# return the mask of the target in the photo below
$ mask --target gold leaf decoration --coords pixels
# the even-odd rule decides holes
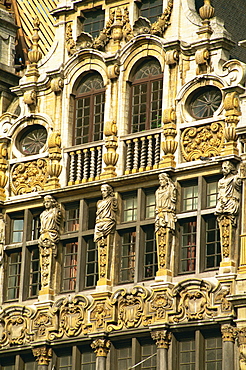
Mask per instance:
[[[187,161],[197,160],[201,157],[211,157],[220,155],[223,146],[224,140],[224,126],[222,122],[213,122],[213,123],[201,126],[191,127],[187,128],[182,131],[181,138],[181,149],[183,157]]]

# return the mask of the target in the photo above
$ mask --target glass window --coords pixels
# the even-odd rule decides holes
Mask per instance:
[[[152,129],[161,127],[162,107],[162,84],[163,86],[161,68],[159,62],[153,59],[140,65],[133,77],[131,96],[130,132],[134,133],[148,129]]]
[[[124,343],[117,345],[117,344],[115,345],[117,352],[117,362],[118,366],[117,370],[124,369],[129,369],[132,365],[132,351],[131,344],[129,343]]]
[[[18,218],[14,219],[13,217],[12,222],[12,238],[11,242],[16,243],[22,242],[23,238],[24,224],[24,218]]]
[[[23,133],[20,134],[19,143],[19,148],[22,153],[28,155],[38,154],[41,148],[42,149],[46,143],[47,139],[47,132],[45,128],[43,126],[39,125],[32,125],[23,130]]]
[[[71,349],[69,349],[65,348],[65,349],[59,351],[57,359],[58,365],[58,369],[61,370],[61,369],[66,370],[71,370],[72,368],[72,353]]]
[[[103,139],[104,108],[105,96],[105,91],[102,78],[98,73],[94,72],[95,73],[88,74],[82,81],[77,90],[76,103],[75,132],[75,145],[101,140]]]
[[[218,189],[218,181],[214,182],[208,182],[207,185],[207,207],[215,207],[217,203]]]
[[[84,12],[84,16],[85,18],[83,23],[84,31],[85,32],[90,33],[94,38],[98,36],[101,30],[103,30],[104,26],[104,19],[105,15],[104,14],[104,10],[100,9],[95,9],[91,11]]]
[[[78,231],[79,229],[79,202],[65,205],[65,221],[64,219],[65,232],[69,232]]]
[[[180,365],[179,369],[182,370],[195,370],[195,341],[192,339],[186,339],[188,340],[183,340],[179,342],[179,365]]]
[[[195,118],[200,119],[205,118],[212,117],[214,113],[219,107],[221,103],[222,99],[222,94],[219,88],[218,88],[214,86],[205,86],[207,87],[202,87],[197,89],[194,93],[191,94],[191,97],[188,106],[189,106],[190,114]]]
[[[20,356],[22,357],[24,364],[24,370],[38,370],[38,364],[34,357],[30,352],[29,354],[24,354]]]
[[[91,351],[87,348],[81,348],[81,370],[96,370],[96,357],[93,351]]]
[[[93,240],[93,236],[87,238],[87,247],[86,266],[85,287],[93,287],[95,286],[98,279],[98,259],[96,243]]]
[[[40,288],[40,265],[39,252],[39,248],[37,247],[33,247],[30,252],[31,256],[30,267],[29,286],[29,298],[37,296]]]
[[[144,229],[145,231],[145,246],[144,267],[144,278],[154,278],[156,274],[157,268],[158,270],[157,261],[157,254],[156,245],[155,234],[154,225],[150,225]]]
[[[20,250],[15,252],[11,252],[7,254],[6,253],[7,263],[7,300],[11,300],[19,298],[20,280],[21,263],[21,259],[22,255]]]
[[[122,235],[121,238],[121,258],[120,277],[120,281],[123,282],[129,282],[133,281],[134,277],[135,269],[135,255],[136,235],[136,231],[130,231],[132,232],[127,232]]]
[[[206,268],[212,268],[219,267],[221,260],[221,254],[220,237],[219,228],[215,216],[211,216],[213,217],[210,217],[205,220],[206,228]]]
[[[222,370],[222,339],[221,337],[215,338],[206,338],[205,341],[205,370]]]
[[[182,187],[183,199],[182,206],[182,210],[185,211],[190,211],[195,210],[197,209],[198,193],[198,186],[196,185],[192,185],[190,186],[186,186]]]
[[[160,0],[142,0],[141,11],[141,16],[142,16],[149,19],[150,22],[153,23],[157,20],[157,18],[161,16],[163,11],[163,2]]]
[[[31,240],[37,240],[39,238],[40,234],[40,229],[41,225],[40,218],[40,214],[36,215],[33,215],[32,221],[32,225]]]
[[[64,249],[63,271],[62,290],[65,291],[74,291],[76,286],[77,266],[78,243],[79,242],[71,242],[65,244]]]
[[[135,194],[131,194],[133,195],[128,195],[124,196],[123,201],[123,221],[127,222],[134,221],[136,220],[137,216],[137,198]]]
[[[196,234],[197,224],[195,220],[193,222],[193,220],[188,222],[184,222],[181,227],[181,272],[188,272],[195,271],[196,253]]]
[[[142,355],[142,360],[146,360],[142,363],[142,370],[156,370],[157,368],[156,352],[157,352],[155,344],[143,343],[141,347]]]
[[[153,193],[147,193],[146,196],[146,218],[154,218],[155,216],[155,192],[151,192]]]

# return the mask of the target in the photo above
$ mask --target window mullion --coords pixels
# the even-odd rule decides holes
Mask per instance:
[[[143,233],[140,226],[140,222],[142,217],[141,211],[142,213],[143,190],[140,188],[137,193],[137,209],[136,230],[136,235],[135,256],[135,266],[134,283],[136,283],[141,279],[142,275],[140,271],[140,266],[143,266],[143,257],[140,253],[140,244],[143,240]],[[143,249],[142,252],[143,254]]]
[[[81,220],[87,220],[88,223],[88,219],[87,215],[88,211],[88,207],[84,199],[83,198],[80,202],[79,217],[79,230],[77,235],[78,239],[78,246],[77,267],[76,288],[76,292],[80,291],[84,286],[85,276],[84,277],[85,268],[85,263],[86,257],[85,248],[82,249],[82,245],[83,239],[81,234],[82,232],[82,227],[84,222],[81,222]],[[82,254],[82,250],[84,251],[83,256]]]
[[[20,287],[19,300],[24,300],[27,298],[27,294],[29,282],[28,280],[29,276],[27,273],[28,270],[30,273],[30,254],[26,246],[27,235],[27,231],[29,228],[28,220],[29,221],[28,215],[29,211],[27,208],[24,213],[24,225],[23,230],[22,251],[21,265],[20,278]]]
[[[202,246],[202,245],[201,241],[203,237],[202,232],[202,221],[201,217],[202,201],[202,197],[198,197],[197,204],[197,224],[196,243],[196,273],[200,273],[202,269],[201,263],[203,250],[201,250]],[[198,194],[204,194],[202,193],[203,189],[203,181],[202,177],[199,177],[198,180]]]
[[[95,106],[94,102],[95,100],[95,95],[92,93],[90,96],[90,110],[89,127],[89,142],[93,141],[94,139],[94,126]]]
[[[200,370],[204,370],[205,358],[205,352],[204,348],[205,344],[204,338],[199,330],[196,330],[195,335],[195,368]]]
[[[147,82],[147,85],[146,108],[146,126],[145,126],[147,130],[151,128],[150,122],[151,110],[152,109],[151,104],[151,88],[152,82],[149,77]]]

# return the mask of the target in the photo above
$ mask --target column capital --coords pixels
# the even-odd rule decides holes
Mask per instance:
[[[163,349],[168,349],[171,342],[172,334],[167,330],[154,330],[156,331],[152,331],[151,334],[152,339],[156,342],[156,345],[158,349],[165,348]]]
[[[96,357],[107,357],[107,355],[109,351],[111,344],[110,340],[106,339],[98,338],[100,339],[95,339],[91,344],[92,350],[93,348],[95,355],[96,353]]]
[[[235,342],[237,331],[236,333],[236,328],[229,324],[225,324],[221,326],[221,328],[222,338],[223,342]]]
[[[38,363],[38,365],[49,365],[49,362],[52,356],[52,348],[46,347],[47,346],[43,346],[41,347],[33,348],[32,351],[35,358]]]

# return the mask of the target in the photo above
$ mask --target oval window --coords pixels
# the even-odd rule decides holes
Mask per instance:
[[[39,125],[33,125],[24,129],[20,134],[18,142],[18,147],[19,149],[23,154],[28,155],[38,154],[45,144],[47,140],[47,132],[45,128],[43,126]]]

